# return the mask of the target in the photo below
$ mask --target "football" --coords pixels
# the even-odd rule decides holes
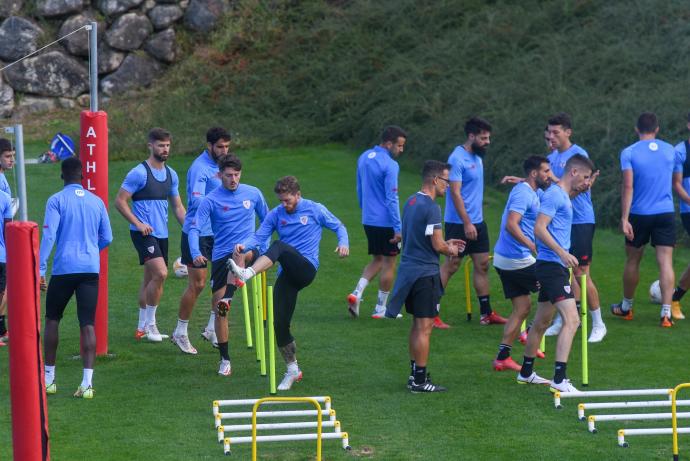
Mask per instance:
[[[662,299],[661,298],[661,293],[660,289],[659,280],[655,280],[651,285],[649,289],[649,293],[651,302],[657,304],[661,304]]]
[[[174,261],[173,265],[173,269],[175,276],[179,278],[183,278],[188,276],[188,270],[186,265],[182,264],[181,259],[181,257],[179,257]]]

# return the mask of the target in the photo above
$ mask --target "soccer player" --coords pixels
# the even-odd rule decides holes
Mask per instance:
[[[368,253],[373,258],[365,268],[354,290],[348,297],[348,311],[355,318],[359,316],[359,307],[365,287],[379,273],[379,288],[377,301],[372,317],[380,318],[384,317],[388,296],[394,280],[396,258],[400,251],[399,246],[401,239],[401,225],[398,192],[398,180],[399,166],[395,159],[402,154],[407,136],[403,130],[396,126],[388,126],[382,131],[380,144],[362,153],[357,162],[357,195],[362,214],[362,221],[368,244]]]
[[[567,161],[560,181],[546,190],[542,196],[534,230],[537,249],[536,275],[539,283],[538,307],[532,326],[529,331],[522,367],[517,377],[518,384],[550,384],[552,391],[571,392],[578,390],[570,383],[566,373],[567,363],[573,339],[580,324],[579,316],[571,286],[568,268],[575,268],[578,264],[578,259],[569,252],[573,211],[572,198],[588,187],[594,167],[591,161],[583,155],[575,154]],[[563,325],[557,339],[554,378],[550,381],[537,375],[533,370],[534,361],[539,343],[556,310],[562,315]]]
[[[40,250],[40,287],[45,291],[47,263],[54,245],[56,249],[53,260],[52,275],[47,286],[44,341],[45,361],[45,381],[47,394],[54,394],[58,391],[55,379],[55,367],[58,342],[58,328],[65,309],[72,296],[76,294],[77,316],[80,324],[81,354],[83,365],[83,379],[73,396],[90,400],[94,396],[93,381],[96,340],[94,324],[97,305],[100,264],[99,252],[111,243],[113,236],[107,211],[101,199],[82,187],[82,163],[77,157],[69,157],[61,163],[61,177],[64,182],[63,190],[51,196],[47,201]]]
[[[15,209],[11,191],[9,184],[5,176],[5,171],[12,169],[15,163],[15,151],[10,141],[4,138],[0,138],[0,190],[10,197],[10,220],[14,214]],[[0,346],[4,346],[8,338],[6,323],[6,317],[7,305],[5,293],[5,288],[6,278],[4,248],[3,246],[2,272],[0,276],[0,285],[2,289],[0,293]],[[0,207],[3,211],[3,216],[7,216],[4,212],[4,196]],[[3,237],[3,244],[4,246],[4,235]]]
[[[587,189],[573,198],[573,226],[571,232],[571,240],[570,253],[578,258],[578,266],[573,271],[578,309],[580,308],[580,293],[579,286],[581,274],[586,274],[587,288],[587,305],[592,321],[592,330],[587,342],[593,343],[602,341],[607,332],[601,314],[598,290],[592,279],[590,271],[593,253],[593,240],[595,229],[595,218],[591,196],[591,191]],[[557,182],[563,175],[566,162],[573,155],[578,154],[588,157],[587,152],[579,146],[571,142],[572,128],[571,117],[565,113],[558,113],[548,119],[548,129],[553,151],[548,157],[551,165],[552,179]],[[558,334],[562,325],[562,319],[558,314],[553,324],[546,332],[546,336],[554,336]],[[594,172],[590,181],[590,188],[598,176],[598,172]]]
[[[595,227],[595,218],[589,189],[573,198],[573,227],[571,231],[572,238],[570,252],[578,258],[579,263],[577,267],[573,269],[573,275],[577,283],[574,286],[578,309],[580,309],[580,277],[583,273],[587,275],[587,304],[592,320],[592,329],[588,341],[593,343],[602,341],[607,332],[601,314],[598,290],[591,277],[590,270],[593,252],[593,239]],[[549,118],[545,133],[547,148],[553,151],[548,156],[551,168],[551,181],[557,183],[563,175],[566,162],[571,156],[578,154],[588,157],[587,152],[579,146],[571,142],[572,128],[571,117],[565,113],[559,113]],[[546,331],[546,336],[557,336],[562,326],[562,319],[557,312],[553,323]],[[517,182],[523,179],[509,176],[504,178],[501,182]],[[598,175],[598,171],[593,173],[588,186],[590,189]]]
[[[232,258],[228,260],[232,272],[243,282],[273,266],[277,262],[281,263],[274,289],[274,322],[277,345],[287,365],[287,371],[277,390],[289,390],[294,382],[302,380],[302,372],[299,368],[296,356],[296,342],[290,331],[290,324],[296,305],[298,293],[314,280],[319,264],[319,247],[323,226],[337,234],[338,242],[335,252],[342,258],[349,255],[348,235],[345,226],[322,204],[303,198],[297,178],[293,176],[285,176],[278,180],[274,190],[281,204],[270,211],[255,234],[244,242],[236,245],[235,252],[239,254],[249,249],[258,249],[276,230],[279,239],[271,244],[267,251],[262,255],[248,268],[240,268]]]
[[[680,216],[685,230],[690,236],[690,142],[686,139],[675,146],[675,150],[679,161],[682,162],[682,171],[674,171],[673,178],[673,187],[680,200]],[[673,320],[683,320],[685,317],[681,309],[680,301],[690,287],[690,265],[688,265],[682,274],[672,296],[671,311]],[[690,113],[687,114],[687,127],[690,131]]]
[[[623,302],[611,306],[612,313],[627,320],[633,320],[633,300],[636,287],[639,281],[639,268],[645,245],[650,241],[656,252],[662,301],[660,316],[660,327],[670,327],[674,324],[671,318],[671,304],[675,277],[672,265],[672,256],[675,239],[674,205],[672,195],[673,174],[682,172],[683,166],[672,145],[660,140],[656,139],[659,129],[658,117],[652,112],[644,112],[638,118],[635,129],[640,140],[622,150],[620,160],[623,177],[621,204],[621,228],[625,237],[626,261],[623,276]]]
[[[187,211],[181,235],[181,262],[188,267],[188,284],[180,300],[177,325],[171,339],[184,353],[193,354],[198,353],[190,342],[187,329],[189,320],[198,297],[206,284],[207,276],[207,262],[195,266],[191,253],[188,236],[199,205],[206,196],[220,185],[219,169],[217,163],[218,159],[228,153],[231,140],[231,136],[225,129],[218,127],[211,127],[206,134],[207,148],[194,160],[187,173]],[[214,242],[214,235],[209,221],[205,226],[199,229],[199,245],[200,253],[207,260],[211,258]],[[215,333],[215,315],[212,303],[210,319],[207,326],[202,332],[202,337],[213,344],[217,344]]]
[[[219,375],[228,376],[232,373],[229,352],[227,315],[236,286],[234,276],[229,279],[228,260],[232,258],[235,245],[249,239],[255,231],[255,214],[262,222],[268,212],[268,207],[260,190],[250,185],[240,184],[242,165],[240,159],[231,153],[219,159],[218,165],[222,185],[210,192],[200,203],[191,225],[188,244],[193,262],[197,267],[208,262],[209,256],[203,254],[201,231],[210,227],[215,239],[210,257],[212,262],[212,278],[211,285],[215,319],[214,329],[220,354]],[[245,255],[249,262],[255,256],[252,251]],[[243,258],[240,265],[245,266]]]
[[[467,138],[464,144],[457,146],[449,157],[448,162],[451,166],[449,192],[450,200],[446,200],[445,211],[445,234],[447,238],[464,240],[467,244],[459,257],[447,257],[445,262],[441,267],[441,281],[445,288],[453,274],[458,270],[464,256],[469,254],[474,265],[473,276],[473,284],[479,300],[481,314],[480,325],[505,324],[507,320],[492,310],[490,303],[488,272],[490,247],[488,229],[483,217],[483,201],[484,173],[482,159],[490,142],[492,127],[486,120],[474,116],[465,123],[464,130]],[[434,320],[434,326],[438,328],[449,328],[438,316]]]
[[[2,216],[2,223],[0,226],[0,315],[0,347],[5,346],[8,334],[6,329],[5,316],[7,304],[6,301],[6,278],[7,274],[6,261],[6,248],[4,227],[7,222],[11,221],[13,215],[12,208],[11,197],[3,191],[0,191],[0,216]]]
[[[406,311],[414,317],[409,337],[409,347],[411,370],[407,385],[412,393],[440,392],[447,391],[445,387],[432,383],[427,372],[429,349],[429,341],[433,326],[434,318],[438,315],[439,303],[442,293],[439,263],[439,254],[457,257],[464,247],[464,242],[460,240],[452,240],[444,241],[441,226],[441,209],[434,199],[445,196],[449,180],[449,164],[433,160],[425,161],[422,172],[422,186],[420,191],[408,198],[404,207],[402,223],[403,253],[387,316],[392,316],[399,311],[405,302]]]
[[[170,201],[177,221],[183,226],[185,218],[185,209],[180,198],[178,188],[179,182],[177,173],[166,165],[170,153],[171,135],[168,131],[161,128],[152,128],[148,135],[149,158],[128,172],[115,200],[116,208],[130,224],[130,233],[133,244],[139,255],[140,265],[144,266],[144,275],[139,294],[139,320],[135,335],[136,339],[146,339],[152,342],[160,342],[169,336],[160,333],[157,327],[156,312],[163,290],[163,284],[167,276],[168,250],[168,201]],[[133,205],[131,209],[128,202],[131,198]]]
[[[519,371],[521,367],[510,356],[513,342],[519,336],[521,324],[527,317],[531,308],[530,294],[538,290],[536,274],[536,261],[533,255],[536,251],[534,235],[534,226],[539,209],[539,194],[551,185],[550,166],[547,158],[539,156],[530,156],[523,164],[526,179],[513,187],[503,213],[499,237],[494,248],[493,264],[500,277],[506,299],[511,299],[513,310],[504,327],[503,337],[493,367],[496,371],[511,370]]]

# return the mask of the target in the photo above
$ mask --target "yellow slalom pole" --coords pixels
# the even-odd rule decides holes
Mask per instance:
[[[252,348],[253,344],[251,328],[251,320],[250,316],[249,305],[248,292],[246,283],[242,286],[241,290],[243,302],[243,307],[245,323],[245,328],[247,344],[247,348]]]
[[[258,301],[259,303],[257,307],[257,313],[259,321],[259,337],[257,340],[260,350],[260,375],[265,377],[267,373],[266,366],[266,353],[265,332],[265,328],[263,318],[263,314],[265,311],[263,307],[262,298],[262,286],[260,282],[257,286],[258,293],[257,294]]]
[[[469,265],[472,260],[468,257],[464,264],[465,287],[466,307],[467,317],[467,321],[471,321],[472,313],[471,297],[470,284],[470,270]]]
[[[264,273],[261,273],[261,283],[262,281],[261,287],[262,291],[261,292],[262,296],[263,316],[263,320],[266,321],[267,319],[267,281],[266,272],[262,272]]]
[[[277,392],[276,385],[276,343],[274,327],[273,296],[273,287],[268,285],[267,291],[268,339],[268,349],[269,371],[269,393],[274,396]]]
[[[254,325],[256,344],[255,351],[256,349],[256,359],[258,363],[260,360],[261,347],[260,334],[260,330],[262,322],[260,316],[258,308],[259,301],[258,300],[258,281],[256,277],[251,279],[252,299],[253,302],[252,307],[255,325]]]
[[[586,275],[584,272],[580,278],[581,306],[581,330],[582,352],[582,386],[588,386],[588,344],[587,339],[588,325],[587,327],[588,321],[587,282]]]

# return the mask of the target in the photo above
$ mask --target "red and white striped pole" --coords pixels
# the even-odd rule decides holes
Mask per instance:
[[[46,461],[50,459],[47,406],[41,346],[41,308],[39,288],[39,237],[38,225],[33,222],[12,222],[5,225],[7,248],[7,292],[9,315],[11,319],[12,338],[9,344],[9,366],[12,421],[12,443],[15,460],[30,461]]]

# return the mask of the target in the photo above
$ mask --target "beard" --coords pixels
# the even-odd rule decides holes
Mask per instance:
[[[159,155],[161,154],[154,153],[153,156],[156,160],[160,162],[164,162],[167,161],[168,155],[169,154],[165,154],[165,156]]]
[[[551,183],[551,179],[544,181],[537,181],[537,187],[540,189],[545,191],[546,190],[550,187]]]
[[[481,146],[473,142],[472,147],[472,152],[482,158],[485,156],[487,151],[486,146]]]

